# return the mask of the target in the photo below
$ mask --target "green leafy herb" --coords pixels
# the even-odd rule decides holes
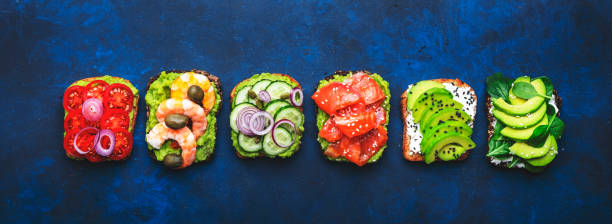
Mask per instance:
[[[545,85],[546,89],[546,96],[548,96],[552,97],[554,87],[552,82],[548,77],[544,76],[541,76],[536,78],[537,79],[541,79]]]
[[[549,120],[549,121],[556,115],[556,111],[555,107],[550,104],[547,104],[547,110],[546,112],[548,116]]]
[[[519,157],[515,156],[514,156],[508,167],[511,168],[512,168],[518,164],[521,160]]]
[[[557,119],[555,119],[550,123],[549,128],[550,134],[556,138],[556,139],[560,139],[564,130],[564,122],[560,119],[555,116],[553,117]]]
[[[504,126],[501,122],[497,122],[494,129],[494,132],[491,138],[493,140],[504,140],[504,136],[500,133]]]
[[[516,82],[512,88],[513,93],[518,97],[524,99],[529,99],[536,96],[542,96],[542,97],[550,99],[550,97],[539,94],[535,89],[531,83],[523,82],[518,82],[517,84]]]
[[[551,135],[557,139],[560,139],[564,130],[564,122],[555,115],[554,109],[549,109],[552,107],[549,103],[547,110],[547,113],[549,117],[548,125],[543,125],[539,126],[535,129],[530,137],[527,141],[527,145],[528,144],[532,146],[539,147],[543,145],[547,137]]]
[[[534,130],[532,134],[528,140],[527,143],[528,144],[535,147],[541,147],[545,142],[547,138],[549,130],[549,126],[547,125],[541,125],[534,129]]]
[[[489,151],[486,156],[495,156],[493,157],[504,155],[508,155],[510,151],[509,150],[510,144],[511,146],[510,142],[506,141],[502,141],[496,140],[491,139],[488,144],[489,146]]]
[[[512,81],[504,76],[500,73],[496,73],[486,78],[486,82],[487,88],[487,93],[493,98],[501,98],[507,101],[508,101],[509,97],[509,89],[510,91]]]

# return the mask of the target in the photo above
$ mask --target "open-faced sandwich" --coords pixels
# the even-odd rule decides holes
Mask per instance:
[[[382,156],[388,138],[387,133],[390,94],[387,82],[378,74],[365,71],[337,71],[320,81],[316,91],[311,97],[318,106],[317,117],[317,126],[319,130],[318,139],[325,154],[330,161],[349,161],[359,166],[375,162]]]
[[[473,124],[476,114],[477,98],[474,91],[470,86],[458,79],[435,79],[422,81],[408,87],[401,97],[402,113],[404,120],[403,150],[405,158],[410,161],[424,161],[429,164],[437,160],[447,161],[467,159],[470,149],[474,148],[475,144],[470,138],[473,132]]]
[[[179,169],[187,167],[194,163],[210,160],[214,151],[216,136],[216,115],[221,103],[221,86],[219,78],[199,69],[190,71],[178,71],[162,72],[158,75],[152,77],[148,85],[145,97],[147,113],[146,134],[146,139],[151,157],[157,161],[162,162],[166,167]]]
[[[126,159],[132,152],[132,135],[136,118],[138,99],[138,91],[128,80],[110,76],[101,76],[83,79],[73,83],[68,87],[63,96],[64,118],[64,147],[66,155],[72,159],[80,160],[85,159],[91,162],[116,161]]]
[[[231,137],[237,156],[241,158],[252,158],[264,156],[271,158],[279,157],[284,158],[292,156],[299,148],[303,131],[304,116],[302,107],[303,101],[303,94],[300,84],[288,75],[280,74],[263,73],[254,75],[248,79],[244,80],[235,86],[231,93],[232,108],[229,121],[232,130]]]
[[[527,76],[522,76],[512,80],[504,77],[500,72],[488,77],[486,81],[487,87],[487,97],[486,104],[488,123],[488,151],[487,156],[491,163],[498,167],[517,168],[524,168],[531,172],[540,172],[555,158],[558,151],[557,141],[561,138],[564,128],[564,124],[560,117],[561,99],[554,88],[551,80],[545,76],[534,78]]]

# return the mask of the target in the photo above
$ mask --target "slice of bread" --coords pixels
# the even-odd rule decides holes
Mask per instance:
[[[250,78],[249,78],[240,82],[234,86],[230,94],[230,106],[234,100],[235,94],[238,89],[236,89],[241,83],[246,82],[250,80]],[[256,156],[252,157],[246,157],[240,154],[239,150],[235,150],[236,156],[242,159],[253,159],[263,157],[266,155],[262,152],[258,152],[260,153]],[[296,84],[298,88],[302,88],[298,81],[291,77],[291,76],[284,74],[276,73],[272,73],[269,75],[281,76],[289,78],[292,82]],[[303,114],[303,106],[298,107]],[[233,107],[232,105],[230,110],[230,112]],[[235,144],[234,147],[238,147]],[[279,157],[282,158],[284,157]]]
[[[167,71],[167,73],[181,73],[192,72],[204,75],[208,78],[210,82],[213,82],[220,97],[218,108],[221,108],[223,100],[222,90],[220,80],[218,77],[211,74],[203,70],[194,69],[190,70],[175,70]],[[152,83],[160,77],[161,73],[160,73],[150,78],[150,79],[145,90],[145,95],[149,89]],[[153,151],[148,149],[149,155],[152,159],[161,163],[161,161],[158,161]],[[147,121],[149,120],[150,110],[149,106],[145,102],[145,107],[146,111]],[[211,160],[214,154],[215,150],[204,160],[199,162],[206,162]],[[217,132],[217,123],[216,121],[214,127],[216,134]],[[210,126],[206,128],[211,128]],[[214,115],[217,116],[217,114]]]
[[[401,96],[401,109],[404,126],[403,137],[403,150],[404,158],[410,161],[416,161],[414,162],[424,161],[424,157],[419,153],[415,153],[410,150],[410,141],[414,136],[408,135],[408,129],[409,127],[406,122],[407,117],[413,113],[407,109],[407,100],[408,88]],[[471,120],[475,120],[476,114],[477,101],[477,97],[475,91],[470,86],[459,79],[435,79],[431,80],[441,83],[450,83],[458,87],[468,87],[470,94],[473,98],[475,102],[471,105],[473,108],[474,114]],[[458,160],[465,160],[469,154],[471,150],[467,150]],[[438,157],[435,161],[439,161]],[[469,105],[464,105],[465,107]]]
[[[494,121],[496,121],[496,118],[490,112],[492,107],[493,107],[490,95],[487,92],[486,97],[485,108],[485,112],[487,116],[488,123],[487,136],[487,143],[489,142],[494,133],[495,126],[494,125]],[[560,117],[560,113],[562,101],[561,97],[558,94],[557,90],[553,90],[554,99],[556,105],[559,110],[555,116]],[[510,168],[509,166],[511,162],[509,161],[505,162],[501,162],[497,164],[493,162],[494,158],[492,157],[487,157],[489,161],[493,166],[506,168]],[[487,152],[489,151],[488,144],[487,145]],[[515,166],[511,168],[520,168],[516,166]]]

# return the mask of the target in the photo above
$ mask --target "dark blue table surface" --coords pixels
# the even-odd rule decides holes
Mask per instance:
[[[607,221],[612,218],[612,178],[610,141],[612,137],[612,21],[610,1],[289,1],[131,1],[90,1],[86,3],[53,1],[8,0],[0,2],[0,68],[0,113],[1,129],[0,216],[4,222],[194,222],[362,222],[488,222],[521,223]],[[220,111],[216,152],[213,160],[181,171],[168,170],[148,158],[144,134],[145,114],[139,114],[134,135],[134,149],[130,159],[121,163],[93,164],[69,160],[62,149],[62,93],[71,82],[93,75],[109,74],[130,79],[139,90],[142,98],[149,77],[164,70],[194,68],[206,70],[221,78],[223,92],[228,93],[235,84],[255,73],[274,72],[290,74],[301,82],[307,95],[312,94],[319,79],[334,70],[365,69],[379,73],[390,83],[392,108],[390,115],[389,147],[378,163],[364,167],[326,161],[316,141],[315,107],[309,98],[305,102],[306,130],[301,150],[288,160],[241,160],[235,156],[229,136],[228,120],[229,104],[224,104]],[[485,77],[498,71],[510,76],[546,74],[551,77],[563,100],[562,117],[566,125],[560,153],[550,168],[540,175],[492,167],[486,159]],[[404,161],[401,151],[402,120],[399,109],[400,94],[412,82],[440,77],[459,77],[476,89],[479,101],[474,139],[478,146],[465,161],[458,163],[437,163],[429,166]],[[144,109],[144,99],[138,105]]]

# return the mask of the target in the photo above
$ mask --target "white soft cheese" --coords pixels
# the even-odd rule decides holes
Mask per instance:
[[[471,87],[458,87],[451,83],[443,83],[445,89],[449,90],[453,95],[453,99],[460,103],[464,106],[462,110],[472,118],[472,121],[468,125],[473,128],[473,122],[475,118],[476,112],[476,101],[471,94]],[[405,120],[405,124],[407,128],[406,134],[410,139],[410,146],[409,155],[421,154],[421,150],[420,146],[423,136],[420,130],[420,124],[414,122],[414,118],[411,112],[409,112]],[[407,92],[415,85],[412,84],[408,86]]]

